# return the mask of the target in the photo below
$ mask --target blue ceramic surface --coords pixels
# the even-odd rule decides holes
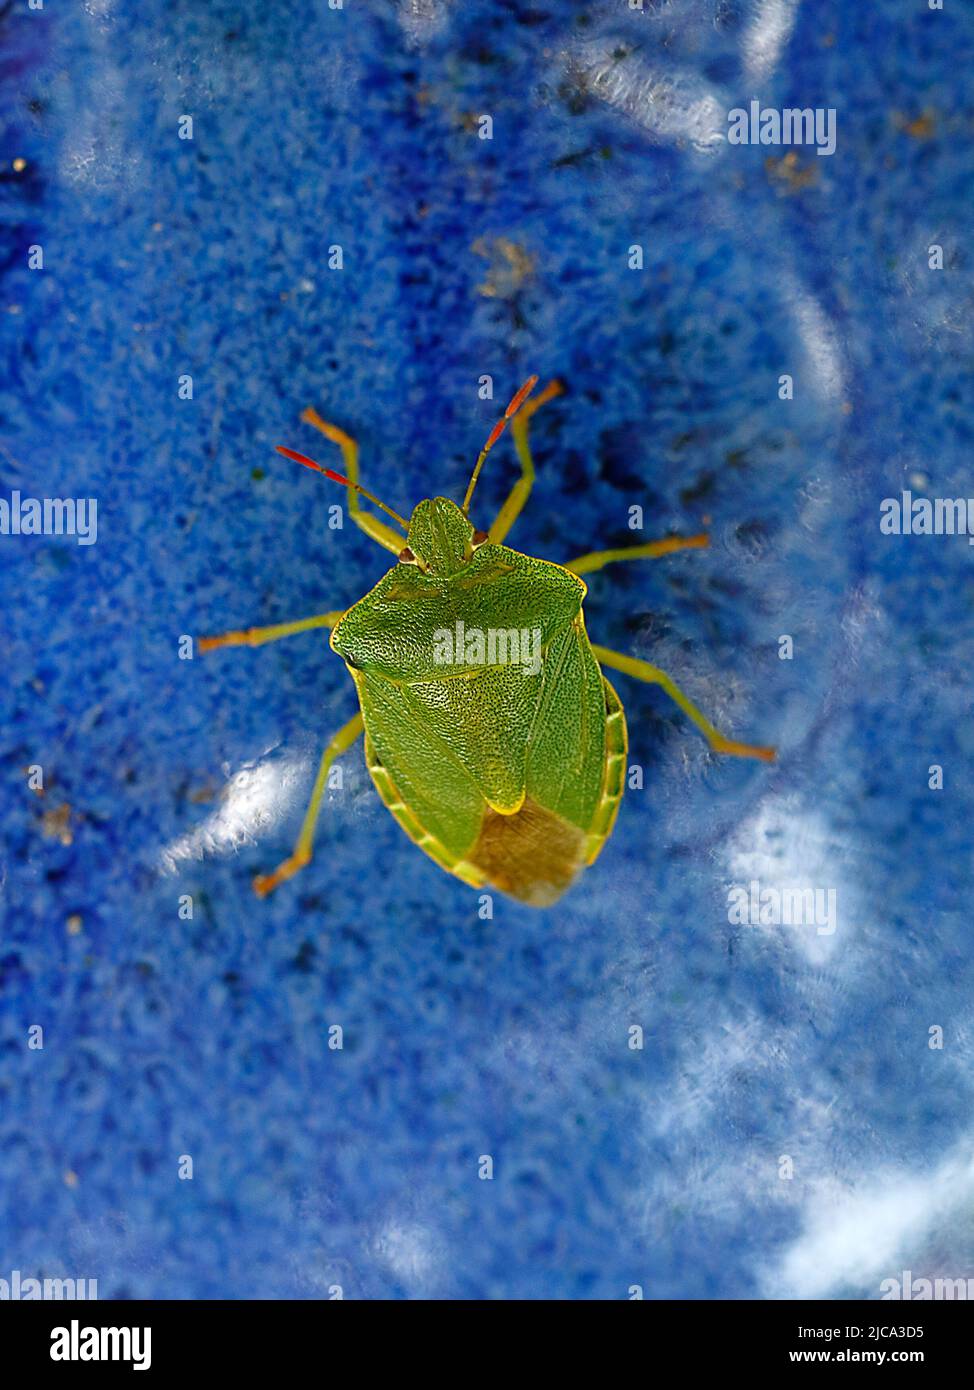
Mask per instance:
[[[901,1274],[974,1277],[971,673],[974,554],[964,536],[884,536],[879,511],[885,497],[966,498],[972,488],[972,7],[730,0],[616,3],[177,3],[95,0],[34,10],[4,6],[0,168],[0,496],[97,498],[97,538],[0,536],[3,791],[0,806],[0,1275],[97,1277],[100,1297],[522,1298],[875,1296]],[[495,896],[493,917],[411,845],[378,800],[356,747],[324,806],[313,865],[264,903],[249,882],[289,852],[324,740],[355,711],[351,680],[320,634],[180,661],[180,638],[348,606],[379,579],[389,557],[353,527],[327,524],[344,493],[272,453],[283,442],[338,466],[338,453],[298,419],[309,403],[358,437],[365,483],[401,512],[435,491],[458,499],[493,419],[530,372],[568,387],[533,422],[538,484],[510,542],[547,558],[707,528],[712,548],[592,574],[587,609],[591,638],[663,665],[728,733],[780,747],[775,766],[717,759],[660,691],[617,678],[644,787],[626,793],[616,832],[595,867],[545,912]],[[836,151],[729,144],[727,112],[755,98],[765,106],[835,110]],[[835,890],[835,931],[729,922],[728,888],[751,883]],[[517,474],[509,438],[484,471],[474,515],[484,525]]]

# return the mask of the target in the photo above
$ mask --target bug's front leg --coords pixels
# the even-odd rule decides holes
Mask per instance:
[[[332,738],[323,753],[304,819],[293,853],[269,875],[257,875],[252,882],[257,896],[264,897],[310,862],[314,834],[329,770],[336,757],[348,750],[363,731],[364,725],[361,713],[357,713]]]
[[[302,411],[301,419],[316,428],[341,449],[346,476],[354,484],[358,484],[358,445],[355,439],[338,427],[323,419],[311,406]],[[350,491],[348,504],[349,514],[354,523],[375,541],[395,555],[399,555],[405,543],[404,538],[373,514],[362,510],[357,492]]]
[[[230,631],[219,635],[197,639],[199,651],[203,653],[222,647],[235,646],[254,647],[312,629],[324,627],[330,629],[334,627],[343,615],[342,610],[317,615],[301,620],[269,626]]]
[[[721,754],[755,758],[766,761],[774,761],[777,751],[771,747],[746,744],[727,738],[709,722],[700,710],[662,669],[636,658],[593,644],[592,650],[596,658],[601,664],[623,672],[643,682],[659,685],[703,733],[713,751]]]
[[[642,545],[591,552],[566,562],[565,567],[576,574],[582,574],[598,570],[611,563],[647,558],[655,558],[682,550],[709,547],[709,536],[706,532],[687,537],[669,537]]]

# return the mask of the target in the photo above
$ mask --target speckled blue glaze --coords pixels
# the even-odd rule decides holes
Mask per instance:
[[[420,1297],[575,1298],[869,1295],[898,1272],[972,1276],[971,660],[974,554],[963,538],[881,536],[878,504],[903,489],[960,498],[971,488],[973,9],[734,0],[554,5],[518,3],[164,4],[91,3],[4,10],[0,227],[0,494],[98,497],[98,544],[0,536],[3,767],[0,963],[0,1274],[97,1277],[101,1297]],[[437,490],[457,499],[495,414],[529,372],[564,378],[569,392],[536,417],[537,488],[510,541],[549,558],[707,526],[713,549],[591,576],[589,634],[665,666],[729,733],[780,745],[775,767],[717,760],[659,692],[617,677],[645,789],[628,793],[603,858],[553,910],[537,912],[499,897],[483,922],[476,895],[415,851],[378,801],[356,748],[324,809],[314,864],[293,885],[258,903],[249,880],[289,851],[323,740],[354,711],[352,683],[319,634],[180,662],[178,638],[346,606],[378,579],[387,557],[354,528],[327,529],[336,490],[271,453],[279,441],[324,457],[329,447],[297,418],[310,403],[359,437],[364,479],[399,511]],[[711,139],[752,95],[767,105],[836,107],[839,145],[831,159]],[[837,932],[731,926],[726,886],[750,878],[837,888]],[[474,518],[484,525],[516,473],[508,440],[483,475]],[[45,796],[26,790],[26,767],[45,768]],[[642,538],[626,529],[633,504],[647,514]],[[945,246],[946,269],[927,269],[932,242]],[[778,400],[780,374],[794,374],[795,400]],[[44,271],[27,270],[28,246],[43,246]]]

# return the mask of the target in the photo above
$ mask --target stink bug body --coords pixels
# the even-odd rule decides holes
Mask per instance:
[[[341,447],[346,473],[338,474],[283,446],[279,451],[351,489],[350,515],[369,536],[397,556],[397,563],[364,598],[347,609],[289,623],[200,639],[201,651],[228,645],[256,645],[311,628],[331,628],[330,647],[345,660],[356,687],[361,710],[333,737],[323,755],[295,851],[273,873],[256,877],[253,887],[262,897],[309,862],[314,829],[330,766],[364,731],[366,764],[382,800],[405,831],[439,866],[476,888],[489,884],[531,905],[549,906],[599,853],[615,822],[624,782],[628,738],[623,707],[602,666],[663,687],[718,752],[771,760],[773,749],[738,743],[720,734],[666,674],[652,665],[588,642],[582,610],[586,587],[582,575],[611,563],[708,545],[708,536],[675,537],[631,548],[593,552],[562,565],[521,554],[502,543],[530,494],[534,473],[527,433],[532,412],[562,390],[556,381],[529,402],[537,378],[531,378],[514,397],[477,459],[462,508],[442,497],[421,501],[408,523],[359,485],[356,442],[309,409],[301,417]],[[489,531],[477,531],[468,519],[470,501],[485,458],[510,419],[522,472]],[[404,535],[361,507],[361,496],[391,517]]]

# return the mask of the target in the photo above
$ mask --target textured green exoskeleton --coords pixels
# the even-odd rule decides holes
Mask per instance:
[[[581,607],[587,588],[580,575],[618,560],[649,557],[707,544],[707,536],[677,537],[623,550],[594,552],[564,566],[524,555],[501,544],[529,494],[534,473],[527,441],[527,422],[534,410],[561,390],[555,382],[518,414],[536,379],[532,379],[516,396],[479,457],[462,509],[442,496],[418,503],[408,525],[357,484],[357,447],[347,435],[308,410],[303,417],[343,448],[347,477],[318,468],[353,489],[349,514],[372,538],[397,554],[398,562],[362,600],[343,612],[201,640],[201,649],[238,644],[254,645],[312,627],[331,627],[330,646],[343,658],[355,682],[360,709],[326,748],[297,847],[274,874],[255,879],[257,893],[265,894],[307,862],[330,763],[364,731],[366,764],[382,800],[405,831],[438,865],[477,888],[488,883],[534,906],[556,901],[583,867],[593,862],[613,827],[624,784],[627,738],[624,710],[599,663],[662,685],[703,732],[715,751],[770,759],[774,750],[733,742],[719,733],[662,671],[642,661],[589,644]],[[476,531],[465,515],[483,460],[510,417],[523,472],[489,532]],[[368,497],[408,531],[404,538],[358,504],[359,494]],[[280,452],[316,468],[314,462],[283,448]]]
[[[585,583],[563,567],[487,542],[470,552],[473,530],[455,503],[439,497],[416,507],[409,529],[408,548],[428,561],[428,575],[413,565],[399,565],[338,621],[330,645],[348,663],[357,688],[366,731],[366,761],[381,796],[400,824],[437,863],[476,887],[487,882],[533,903],[553,902],[584,864],[592,861],[611,827],[621,794],[626,746],[625,723],[620,703],[603,677],[586,637],[581,610]],[[468,645],[476,658],[477,637],[465,642],[470,633],[496,637],[502,632],[506,656],[523,645],[541,654],[538,662],[467,665]],[[454,637],[452,653],[443,637],[437,663],[437,633]]]

